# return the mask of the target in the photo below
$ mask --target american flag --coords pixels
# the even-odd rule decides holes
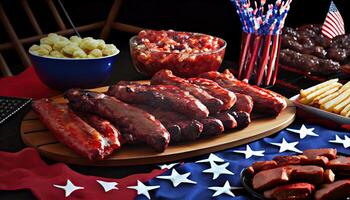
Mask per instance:
[[[326,18],[322,27],[322,34],[327,37],[331,39],[336,36],[345,34],[345,30],[344,23],[343,19],[334,3],[333,4],[333,0],[330,5],[329,10],[327,14]]]

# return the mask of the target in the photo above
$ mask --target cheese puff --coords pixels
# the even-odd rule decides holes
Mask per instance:
[[[98,44],[97,47],[98,49],[103,50],[106,46],[105,41],[101,39],[97,39],[99,40],[96,40]]]
[[[66,54],[71,55],[73,55],[74,51],[78,49],[79,48],[75,43],[71,43],[67,45],[68,46],[63,47],[62,51]]]
[[[55,41],[53,40],[54,39],[49,37],[45,37],[40,39],[40,44],[46,44],[52,46],[53,45]]]
[[[70,42],[71,41],[67,38],[63,36],[58,36],[58,41]]]
[[[79,47],[86,51],[90,51],[97,48],[98,44],[98,42],[92,38],[90,37],[86,38],[84,38],[81,42],[79,46],[81,46]]]
[[[30,53],[31,52],[34,52],[40,49],[40,46],[35,44],[33,45],[29,48]]]
[[[87,56],[87,55],[82,49],[78,48],[73,52],[73,57],[76,58],[86,58]]]
[[[61,52],[54,50],[50,52],[50,56],[58,58],[63,58],[64,56]]]
[[[45,44],[41,44],[40,47],[48,50],[49,52],[52,51],[52,47],[49,45]]]
[[[95,49],[91,51],[90,51],[89,55],[91,55],[97,58],[100,57],[102,57],[102,51],[99,49]]]
[[[49,51],[47,49],[40,47],[39,49],[31,53],[35,53],[33,54],[41,56],[45,56],[49,55]]]
[[[65,41],[58,41],[54,43],[53,48],[54,50],[61,51],[61,49],[69,44],[69,42]]]
[[[119,53],[119,51],[114,44],[107,44],[106,46],[102,51],[103,55],[106,56],[113,55]]]
[[[80,44],[80,43],[82,40],[83,39],[75,35],[70,37],[70,41],[74,43]]]

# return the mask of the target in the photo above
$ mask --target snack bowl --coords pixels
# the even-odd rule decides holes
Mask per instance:
[[[257,199],[262,200],[264,200],[265,199],[263,195],[264,194],[259,193],[253,189],[252,184],[253,174],[249,173],[246,167],[241,171],[240,176],[241,183],[245,190],[251,195]]]
[[[75,87],[82,88],[92,88],[97,87],[103,84],[109,77],[111,73],[113,65],[117,57],[118,52],[113,55],[97,58],[58,58],[42,56],[36,55],[29,51],[30,56],[35,70],[40,80],[44,83],[49,87],[53,89],[60,90],[64,90]]]
[[[175,33],[181,34],[181,37],[186,37],[185,42],[181,45],[180,49],[177,49],[175,41],[175,47],[172,46],[173,50],[166,51],[151,49],[141,43],[138,35],[131,38],[129,42],[130,46],[130,52],[133,64],[136,70],[142,74],[147,76],[151,76],[161,69],[171,69],[175,75],[182,77],[194,77],[202,73],[209,71],[216,71],[220,67],[225,54],[226,46],[226,41],[220,38],[215,37],[199,33],[185,32],[165,31],[170,34]],[[210,38],[218,41],[219,47],[217,48],[204,51],[192,52],[186,43],[188,39],[191,43],[191,37],[196,38]],[[164,41],[164,38],[159,38],[159,42],[155,37],[154,45],[156,48],[158,44],[167,45],[167,41]],[[174,43],[174,39],[170,41]]]

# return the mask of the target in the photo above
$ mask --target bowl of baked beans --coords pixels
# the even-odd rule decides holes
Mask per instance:
[[[181,32],[170,30],[167,31],[163,30],[158,31],[154,30],[145,30],[138,32],[140,33],[130,39],[130,52],[134,67],[139,72],[147,76],[151,76],[161,69],[171,69],[175,75],[183,77],[193,77],[205,72],[218,70],[224,57],[226,48],[226,41],[220,38],[201,33],[185,32]]]

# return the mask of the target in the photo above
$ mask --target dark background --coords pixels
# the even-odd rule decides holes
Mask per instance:
[[[226,61],[236,61],[239,55],[240,40],[241,28],[239,20],[232,5],[229,0],[124,0],[121,10],[116,20],[124,23],[152,29],[170,29],[205,33],[220,37],[227,41],[228,45],[225,57]],[[62,0],[66,8],[74,22],[77,26],[99,21],[106,19],[113,1],[111,0]],[[330,0],[293,0],[289,14],[285,25],[293,27],[313,23],[322,23],[327,13]],[[130,61],[128,44],[128,40],[132,34],[113,31],[107,41],[109,43],[114,43],[121,51],[116,64],[114,68],[112,77],[108,83],[116,82],[121,79],[128,80],[143,79],[133,68]],[[25,147],[20,137],[19,130],[19,124],[26,111],[25,110],[13,117],[4,124],[0,126],[0,151],[16,152]],[[19,38],[28,37],[35,34],[21,7],[19,0],[0,0],[4,7],[8,16],[14,25]],[[108,177],[119,178],[130,174],[150,171],[155,166],[121,167],[85,167],[69,165],[74,170],[82,174]],[[41,27],[45,33],[53,32],[58,30],[57,26],[51,14],[48,10],[45,0],[28,0],[29,3]],[[10,67],[15,74],[20,72],[25,68],[20,63],[13,49],[2,53],[5,57]],[[0,191],[0,199],[34,199],[30,191],[21,190],[19,191]],[[350,8],[346,2],[350,0],[334,0],[335,3],[343,16],[346,26],[350,24]],[[10,41],[2,25],[0,23],[0,43]],[[82,36],[89,36],[98,37],[101,30],[98,30],[82,34]],[[54,162],[42,158],[49,163]],[[226,64],[225,67],[231,67]],[[345,30],[349,30],[348,26]]]
[[[228,45],[225,60],[237,61],[239,54],[241,27],[239,19],[234,9],[229,0],[138,0],[124,0],[120,11],[116,20],[125,23],[151,29],[171,29],[184,31],[201,32],[221,37],[227,41]],[[106,19],[113,1],[111,0],[62,0],[62,1],[76,26],[82,25]],[[291,9],[286,20],[286,25],[294,27],[304,24],[315,23],[322,23],[327,13],[330,0],[294,0],[291,5]],[[12,22],[15,24],[15,29],[20,38],[31,36],[35,34],[20,4],[20,0],[0,0],[3,4],[7,14]],[[45,0],[28,0],[33,12],[38,20],[41,27],[45,33],[59,31],[52,15],[49,11]],[[118,48],[122,51],[122,56],[128,56],[128,39],[133,35],[116,31],[113,31],[107,41],[115,43]],[[3,53],[12,70],[16,74],[25,69],[20,64],[18,59],[15,55],[14,50],[10,50]],[[343,17],[346,25],[350,23],[350,7],[345,3],[349,0],[334,0],[334,1]],[[0,42],[9,41],[8,37],[2,26],[0,26]],[[95,31],[82,34],[82,36],[90,36],[99,37],[100,30]],[[61,12],[61,10],[56,2],[57,9]],[[127,65],[132,64],[128,61]],[[130,71],[134,70],[130,67]],[[68,23],[65,24],[69,27]]]

